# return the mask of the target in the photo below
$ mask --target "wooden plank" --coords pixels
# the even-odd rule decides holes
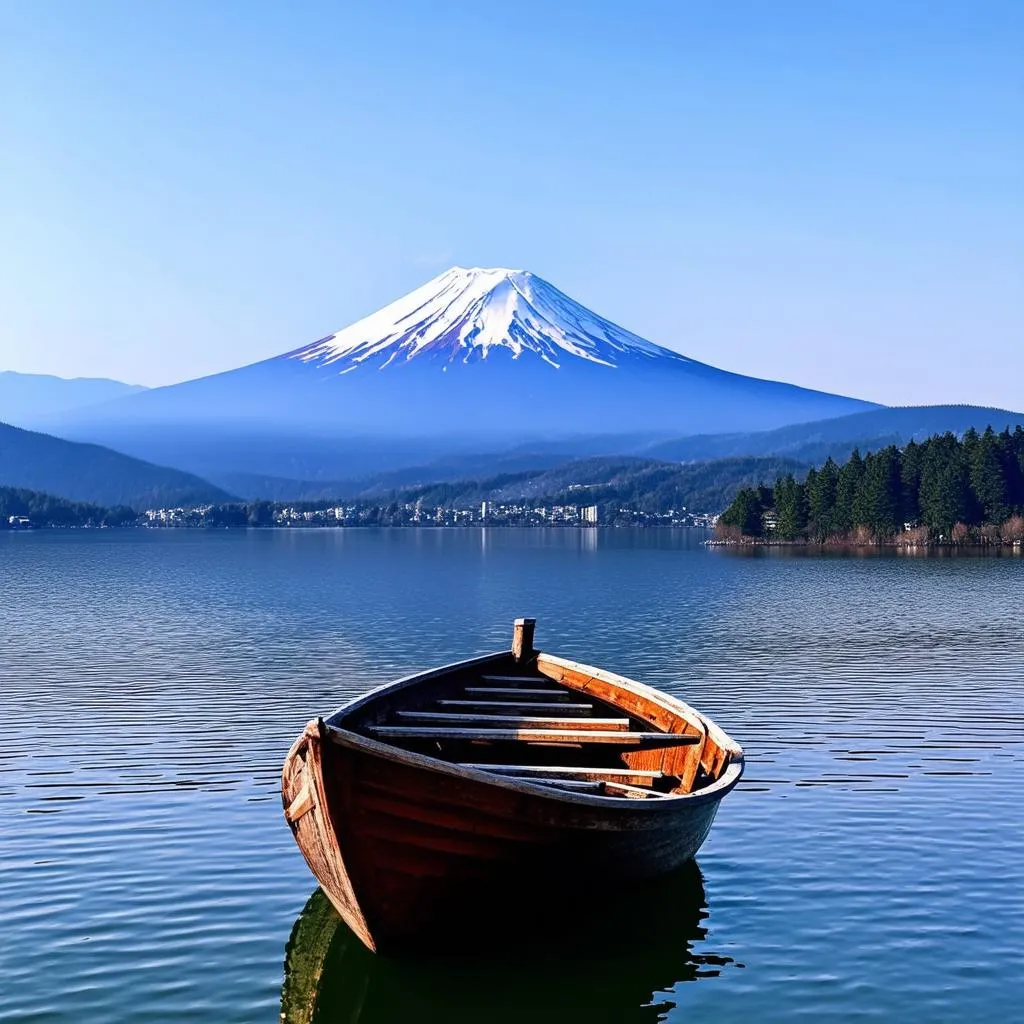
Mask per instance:
[[[507,715],[488,713],[466,713],[419,711],[397,711],[396,716],[402,719],[454,724],[479,722],[521,727],[585,730],[628,730],[630,725],[629,718],[595,718],[587,717],[565,718],[546,716]]]
[[[641,779],[655,780],[664,777],[660,771],[647,771],[633,770],[626,766],[619,768],[601,768],[574,766],[526,765],[489,764],[485,763],[460,763],[460,767],[470,768],[502,774],[509,774],[525,776],[535,773],[547,775],[584,776],[600,777],[605,776],[613,777],[629,775]]]
[[[516,708],[540,711],[556,711],[560,713],[578,712],[582,713],[594,710],[594,705],[589,703],[495,700],[472,700],[440,699],[435,702],[438,706],[447,707],[498,709],[511,709]]]
[[[698,737],[689,735],[653,732],[560,730],[556,729],[530,729],[410,727],[404,726],[370,725],[366,730],[379,737],[401,739],[424,739],[466,741],[485,741],[592,744],[612,744],[640,748],[687,745],[697,742]]]
[[[627,784],[607,779],[595,780],[582,780],[541,776],[513,775],[508,777],[517,781],[531,782],[542,785],[572,790],[589,792],[610,797],[625,797],[633,799],[663,799],[670,796],[646,787]]]
[[[300,790],[285,810],[285,818],[290,823],[295,823],[314,807],[313,793],[308,778],[305,778]]]
[[[515,781],[530,782],[535,784],[572,790],[587,791],[601,793],[606,783],[602,781],[563,779],[556,779],[539,777],[512,777]]]
[[[632,767],[646,769],[659,768],[669,775],[681,778],[686,792],[692,791],[699,765],[711,772],[710,751],[717,749],[714,742],[708,742],[704,737],[704,720],[686,704],[650,688],[601,670],[541,655],[538,664],[539,670],[554,682],[571,685],[578,699],[585,696],[595,697],[612,704],[618,710],[650,723],[655,728],[697,736],[698,740],[690,747],[629,752],[624,758]]]
[[[649,788],[631,785],[613,781],[607,781],[605,784],[609,794],[619,794],[630,797],[640,799],[654,798],[663,799],[671,795],[659,792]]]
[[[484,674],[481,679],[487,682],[538,683],[549,683],[551,679],[542,675],[529,676]]]
[[[568,690],[560,689],[509,688],[503,687],[478,687],[466,686],[463,691],[470,694],[493,694],[548,697],[566,697],[570,695]]]

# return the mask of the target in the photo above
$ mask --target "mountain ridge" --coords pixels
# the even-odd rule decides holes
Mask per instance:
[[[31,427],[51,416],[58,415],[104,402],[148,390],[142,386],[102,377],[78,377],[68,378],[50,374],[34,374],[2,369],[0,373],[0,422]]]
[[[157,505],[179,505],[232,500],[232,495],[197,476],[177,469],[156,465],[98,445],[74,442],[0,422],[0,486],[41,493],[70,501],[107,507],[126,506],[137,509]]]

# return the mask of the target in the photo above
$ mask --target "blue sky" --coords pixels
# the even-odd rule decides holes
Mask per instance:
[[[0,369],[114,377],[147,384],[166,383],[247,363],[313,341],[382,305],[453,264],[525,267],[638,334],[724,368],[897,404],[962,401],[1024,409],[1024,5],[1016,3],[456,3],[60,2],[4,5],[0,31]]]

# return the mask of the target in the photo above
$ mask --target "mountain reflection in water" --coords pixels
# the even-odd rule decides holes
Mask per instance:
[[[567,1021],[651,1022],[660,1020],[675,1005],[671,991],[678,983],[716,976],[733,958],[695,950],[706,935],[707,906],[701,872],[693,861],[679,873],[619,900],[603,892],[587,892],[578,906],[564,905],[548,917],[537,916],[530,936],[511,936],[504,949],[483,954],[443,955],[432,949],[419,959],[392,960],[370,953],[341,921],[321,889],[314,892],[294,924],[285,955],[281,1016],[283,1024],[310,1024],[343,1021],[349,1024],[391,1024],[402,1021],[488,1022]]]

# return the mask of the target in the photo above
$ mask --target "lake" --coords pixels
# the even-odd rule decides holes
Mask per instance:
[[[660,530],[407,530],[38,532],[0,536],[0,1020],[41,1021],[294,1021],[609,1020],[910,1018],[929,1021],[1015,1018],[1024,995],[1024,558],[802,557],[769,550],[746,554],[704,548],[696,532]],[[570,949],[539,942],[497,962],[467,955],[406,964],[373,957],[353,940],[322,901],[281,816],[278,775],[285,752],[306,721],[369,687],[412,671],[508,646],[514,616],[537,616],[537,646],[660,686],[707,712],[746,748],[747,774],[724,804],[695,866],[667,884],[652,913],[652,934],[629,941],[597,926]]]

